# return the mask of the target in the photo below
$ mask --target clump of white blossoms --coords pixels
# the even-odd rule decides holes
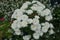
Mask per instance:
[[[14,20],[11,26],[11,28],[16,32],[13,34],[20,35],[21,35],[22,32],[21,32],[20,28],[23,28],[28,27],[28,24],[32,25],[30,27],[31,31],[34,31],[36,33],[33,33],[33,38],[35,39],[39,39],[40,36],[44,36],[42,35],[47,32],[49,30],[50,35],[51,34],[53,34],[54,33],[53,28],[54,28],[52,23],[49,23],[49,21],[51,21],[53,19],[51,11],[47,8],[46,9],[45,5],[38,1],[34,1],[30,2],[28,1],[24,3],[20,9],[16,9],[12,15],[11,19],[12,18],[15,18],[17,20]],[[29,40],[31,37],[31,35],[26,35],[28,36],[23,36],[23,39],[25,40]],[[47,22],[44,22],[40,23],[40,19],[41,21],[40,17],[44,18],[42,17],[44,17]],[[48,29],[52,29],[50,30]],[[36,12],[36,13],[35,14],[35,12]]]

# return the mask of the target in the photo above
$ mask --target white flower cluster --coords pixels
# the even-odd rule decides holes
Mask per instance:
[[[50,10],[44,7],[46,6],[44,5],[38,1],[34,1],[30,2],[28,1],[24,3],[20,9],[16,9],[12,15],[11,19],[12,18],[15,18],[17,20],[14,20],[11,26],[11,27],[15,32],[16,35],[21,35],[21,31],[20,28],[25,27],[27,27],[29,23],[30,25],[31,23],[31,27],[30,27],[32,31],[36,31],[35,32],[33,35],[34,39],[40,39],[38,38],[44,34],[42,33],[46,33],[50,27],[51,31],[50,29],[49,33],[52,34],[54,33],[53,29],[54,27],[52,26],[54,25],[48,22],[42,23],[39,22],[40,18],[40,16],[45,17],[45,20],[48,21],[52,20],[52,18],[53,18]],[[36,11],[38,15],[35,15],[33,19],[31,17],[30,19],[28,15],[30,15],[35,11]],[[23,36],[23,38],[24,40],[28,40],[32,37],[29,35],[25,36]],[[31,8],[27,10],[28,6],[31,5],[32,4],[32,6],[30,7]],[[26,13],[28,14],[25,14]]]
[[[23,39],[25,40],[29,40],[31,37],[31,35],[25,35],[27,36],[23,36]]]

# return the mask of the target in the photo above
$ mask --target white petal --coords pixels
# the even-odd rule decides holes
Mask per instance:
[[[44,6],[41,2],[37,1],[37,4],[44,8],[45,8],[45,4]]]
[[[29,15],[33,13],[33,11],[32,10],[28,10],[25,12]]]
[[[38,35],[40,34],[34,33],[33,35],[34,39],[39,39],[40,36]]]
[[[50,28],[54,28],[53,24],[50,23]]]
[[[21,24],[22,27],[27,27],[28,23],[26,21],[22,21]]]
[[[50,16],[46,16],[45,19],[46,20],[48,21],[52,20],[53,16],[52,18],[52,15],[48,15]]]
[[[27,20],[30,25],[33,21],[32,19],[31,19],[29,19]]]
[[[41,18],[40,17],[36,15],[35,18],[37,19]]]
[[[20,30],[16,30],[15,33],[17,35],[21,35],[21,31]]]
[[[50,28],[49,33],[50,35],[55,33],[52,28],[51,30]]]
[[[49,30],[45,28],[47,27],[42,27],[42,32],[46,33],[46,32]]]
[[[33,24],[39,24],[39,20],[34,18],[33,20]]]
[[[35,25],[31,25],[31,30],[36,31],[37,27]]]
[[[44,9],[46,10],[42,11],[45,15],[45,16],[51,14],[51,13],[49,9]]]
[[[25,40],[29,40],[31,37],[31,35],[25,35],[27,36],[23,36],[23,39]]]
[[[25,21],[27,21],[28,17],[27,15],[22,15],[21,19]]]

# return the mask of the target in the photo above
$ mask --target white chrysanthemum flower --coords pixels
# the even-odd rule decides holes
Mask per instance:
[[[51,15],[51,11],[48,9],[43,10],[43,8],[41,9],[44,11],[39,10],[37,11],[38,15],[43,16],[43,17],[49,15]]]
[[[40,36],[43,36],[43,32],[41,30],[40,32]]]
[[[15,10],[15,11],[12,16],[11,18],[16,18],[14,19],[21,20],[22,19],[23,13],[20,9],[19,9]]]
[[[39,39],[40,35],[38,33],[34,33],[33,36],[34,39]]]
[[[45,22],[44,28],[45,27],[48,29],[50,26],[49,22]]]
[[[15,12],[14,12],[11,17],[12,18],[17,18],[15,17],[17,13]]]
[[[34,20],[29,18],[27,21],[30,25],[33,21]]]
[[[35,11],[37,11],[38,7],[38,5],[37,4],[33,4],[33,6],[31,6],[31,9]]]
[[[53,24],[50,23],[50,28],[54,28]]]
[[[32,4],[34,5],[30,8],[33,10],[38,12],[43,10],[44,8],[36,4]]]
[[[19,15],[23,14],[24,11],[25,13],[25,10],[20,9],[16,9],[15,12],[21,14]]]
[[[26,15],[22,15],[21,18],[21,20],[27,21],[28,20],[28,16]]]
[[[45,28],[47,27],[42,27],[42,32],[46,33],[46,32],[49,30]]]
[[[44,17],[46,13],[42,13],[44,12],[40,10],[37,11],[38,15],[39,15],[43,17]],[[43,9],[42,8],[42,10],[43,10]]]
[[[36,3],[37,4],[41,7],[45,8],[45,4],[44,6],[41,2],[34,0],[36,1],[33,0],[32,3]]]
[[[39,24],[37,24],[33,25],[35,24],[31,25],[31,30],[34,31],[39,31],[41,29],[41,25]]]
[[[40,35],[38,36],[43,36],[43,31],[42,33],[41,29],[37,31],[34,31]]]
[[[50,28],[49,33],[50,35],[55,33],[52,28],[51,30]]]
[[[40,31],[41,29],[41,24],[35,24],[37,28],[36,29],[35,31]]]
[[[47,32],[50,26],[48,22],[45,22],[42,28],[42,30],[45,34]]]
[[[48,9],[46,9],[41,12],[45,14],[45,16],[51,14],[50,10]]]
[[[21,24],[22,27],[27,27],[28,23],[26,21],[22,21]]]
[[[14,28],[14,30],[17,29],[21,28],[22,26],[21,27],[21,22],[19,20],[15,20],[15,22],[14,20],[11,26],[13,30]]]
[[[24,3],[21,8],[22,9],[24,9],[28,8],[28,5],[25,3]]]
[[[18,28],[15,32],[16,35],[21,35],[21,32]]]
[[[47,15],[49,16],[45,16],[45,20],[49,21],[52,20],[53,16],[52,18],[52,15]]]
[[[37,11],[37,12],[39,15],[45,17],[43,16],[51,15],[51,13],[49,9],[46,9],[42,11],[40,10]]]
[[[11,26],[13,30],[14,28],[14,30],[17,29],[21,28],[22,27],[26,27],[28,23],[25,21],[21,21],[23,22],[17,20],[13,21],[13,22]]]
[[[45,5],[38,1],[37,0],[37,4],[42,7],[45,8]]]
[[[35,18],[37,19],[41,18],[40,17],[36,15]]]
[[[27,6],[31,4],[32,3],[28,1],[22,5],[21,9],[25,9],[29,7]]]
[[[33,13],[33,11],[32,10],[28,10],[25,12],[29,15]]]
[[[24,38],[22,39],[26,40],[30,40],[31,36],[32,35],[27,35],[22,37]]]
[[[17,27],[17,28],[21,28],[22,26],[21,27],[21,22],[19,20],[17,24],[16,23]]]
[[[38,1],[34,0],[36,1],[33,0],[32,3],[36,3]]]
[[[44,27],[42,27],[42,30],[45,34],[47,32],[49,28],[53,28],[53,26],[50,22],[50,24],[47,22],[40,24]]]
[[[35,19],[34,17],[33,22],[33,24],[39,24],[39,19]]]
[[[35,31],[37,28],[37,26],[33,25],[31,25],[31,30]]]
[[[40,24],[44,27],[48,27],[49,29],[49,23],[47,22],[43,23]]]
[[[11,19],[12,18],[16,18],[16,19],[22,15],[24,14],[19,10],[21,9],[16,9],[12,15]]]
[[[11,26],[12,29],[14,30],[18,29],[17,24],[17,20],[13,21],[13,22]]]
[[[44,27],[45,26],[49,28],[54,28],[53,24],[46,22],[45,23],[41,23],[41,25]]]

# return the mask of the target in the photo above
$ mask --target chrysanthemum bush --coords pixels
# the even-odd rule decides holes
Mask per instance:
[[[16,9],[13,14],[12,13],[11,19],[14,19],[11,25],[12,30],[14,31],[13,34],[14,35],[18,35],[22,36],[22,39],[25,40],[31,40],[29,39],[33,40],[37,39],[37,40],[41,38],[39,37],[41,37],[46,33],[48,33],[50,35],[56,33],[53,31],[54,27],[53,24],[49,22],[53,19],[53,18],[52,14],[50,10],[51,9],[46,8],[45,5],[38,1],[33,1],[31,2],[27,1],[24,3],[23,4],[20,9]]]

